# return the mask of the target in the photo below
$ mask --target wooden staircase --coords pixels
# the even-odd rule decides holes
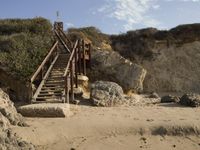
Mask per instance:
[[[63,22],[56,22],[54,25],[54,29],[55,37],[57,37],[57,41],[56,41],[43,61],[31,78],[32,94],[31,103],[53,103],[74,101],[74,87],[78,88],[78,75],[82,74],[86,75],[87,62],[90,62],[91,56],[90,52],[91,50],[91,45],[84,42],[84,40],[78,40],[74,43],[70,41],[63,31]],[[59,48],[59,44],[63,45],[64,49]],[[34,87],[36,87],[34,91]]]
[[[36,98],[36,102],[62,102],[62,96],[64,92],[64,83],[65,81],[63,76],[65,71],[66,65],[67,67],[68,60],[70,55],[68,54],[59,54],[58,57],[53,65],[49,74],[47,78],[44,82],[44,83],[41,88],[41,89]]]

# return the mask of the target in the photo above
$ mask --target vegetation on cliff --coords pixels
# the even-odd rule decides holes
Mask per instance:
[[[98,28],[94,27],[86,27],[82,28],[72,28],[68,29],[67,34],[68,32],[68,35],[72,41],[76,40],[78,38],[84,39],[87,42],[91,42],[93,47],[98,49],[100,48],[106,50],[111,50],[110,43],[110,36],[101,32]]]
[[[43,18],[35,18],[33,19],[8,19],[0,20],[0,67],[2,67],[6,68],[6,71],[10,71],[13,74],[19,78],[24,79],[28,79],[37,68],[38,66],[44,58],[52,44],[53,43],[52,28],[51,22]]]

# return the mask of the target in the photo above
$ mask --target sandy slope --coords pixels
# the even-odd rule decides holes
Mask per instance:
[[[174,149],[179,150],[200,150],[200,137],[196,136],[200,133],[200,108],[189,108],[183,107],[173,104],[169,104],[164,106],[141,106],[127,107],[105,108],[98,108],[86,106],[72,106],[71,109],[75,114],[69,118],[27,118],[27,122],[31,127],[22,128],[14,127],[14,129],[22,138],[32,142],[33,144],[37,145],[39,150],[47,149],[48,150],[67,150],[73,148],[83,150],[125,150],[140,149],[161,150],[159,149],[168,150]]]

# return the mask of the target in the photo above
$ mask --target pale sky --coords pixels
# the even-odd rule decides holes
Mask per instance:
[[[125,32],[129,30],[133,30],[148,27],[155,27],[161,29],[168,29],[176,26],[180,24],[196,23],[200,23],[200,0],[0,0],[0,18],[30,18],[38,16],[44,17],[51,20],[52,22],[56,21],[56,11],[60,11],[60,20],[64,22],[65,28],[72,27],[97,26],[102,32],[109,33],[118,33]]]

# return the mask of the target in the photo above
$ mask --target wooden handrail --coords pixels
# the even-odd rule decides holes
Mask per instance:
[[[65,68],[65,72],[63,76],[64,77],[68,76],[67,75],[67,71],[68,72],[70,66],[70,62],[73,60],[74,54],[78,44],[78,39],[75,43],[72,51],[68,62],[67,65],[66,70]]]
[[[58,29],[59,31],[64,37],[67,41],[68,43],[69,41],[70,47],[71,49],[73,46],[72,42],[63,31],[59,28]]]
[[[47,55],[41,64],[31,78],[31,84],[33,82],[40,72],[46,63],[47,62],[54,51],[57,45],[58,45],[58,41],[56,41],[54,45],[52,47]]]
[[[60,36],[58,32],[56,30],[53,32],[55,32],[57,36],[60,40],[63,45],[67,50],[67,51],[71,53],[70,49],[63,40]]]

